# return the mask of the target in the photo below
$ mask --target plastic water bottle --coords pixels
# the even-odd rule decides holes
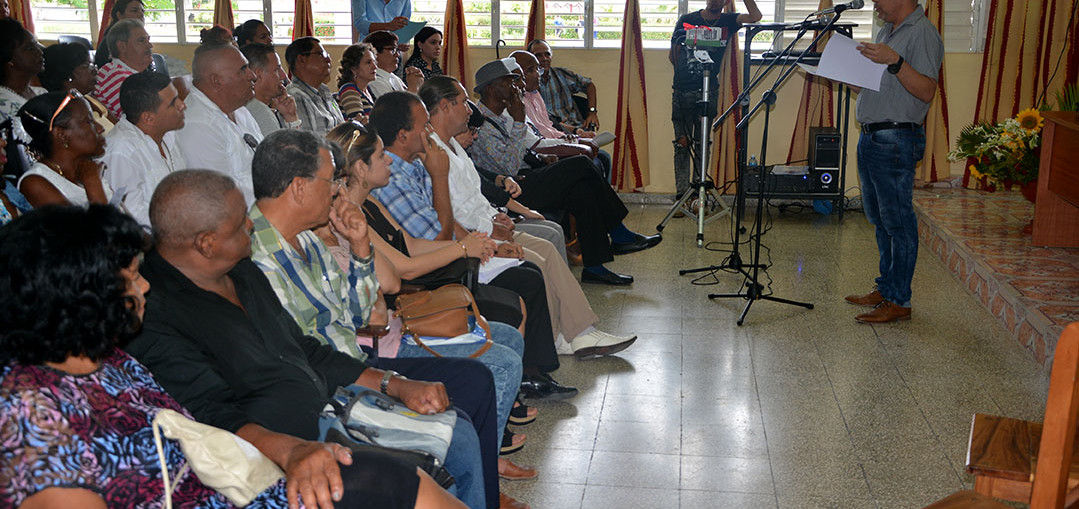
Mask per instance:
[[[747,164],[747,168],[751,169],[755,169],[758,165],[758,163],[757,159],[755,155],[751,155],[749,159]]]

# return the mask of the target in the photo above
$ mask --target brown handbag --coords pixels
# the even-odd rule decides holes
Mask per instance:
[[[422,342],[421,336],[429,337],[452,338],[470,332],[469,317],[475,317],[476,322],[485,331],[485,340],[477,350],[468,357],[475,358],[485,353],[492,346],[490,326],[479,312],[472,294],[465,286],[458,284],[448,284],[433,290],[423,291],[398,296],[396,302],[397,309],[394,314],[403,321],[403,332],[411,337],[421,347],[437,357],[443,356]]]

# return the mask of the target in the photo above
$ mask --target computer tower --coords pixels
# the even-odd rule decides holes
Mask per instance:
[[[841,136],[838,129],[831,127],[810,127],[810,138],[808,164],[810,168],[810,192],[817,193],[834,193],[839,191],[839,170],[841,158]]]

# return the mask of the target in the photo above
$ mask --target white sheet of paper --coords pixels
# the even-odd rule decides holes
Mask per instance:
[[[874,63],[863,55],[856,49],[859,43],[839,33],[833,33],[821,57],[819,65],[815,67],[799,64],[806,72],[874,91],[879,91],[881,80],[887,65]]]
[[[478,276],[478,281],[483,284],[487,284],[507,269],[521,265],[523,262],[514,258],[507,258],[493,257],[486,262],[480,265]]]

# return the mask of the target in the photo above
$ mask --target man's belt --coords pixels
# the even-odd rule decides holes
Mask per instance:
[[[923,126],[920,124],[909,122],[879,122],[875,123],[862,123],[862,133],[872,133],[877,131],[898,129],[913,130]]]

